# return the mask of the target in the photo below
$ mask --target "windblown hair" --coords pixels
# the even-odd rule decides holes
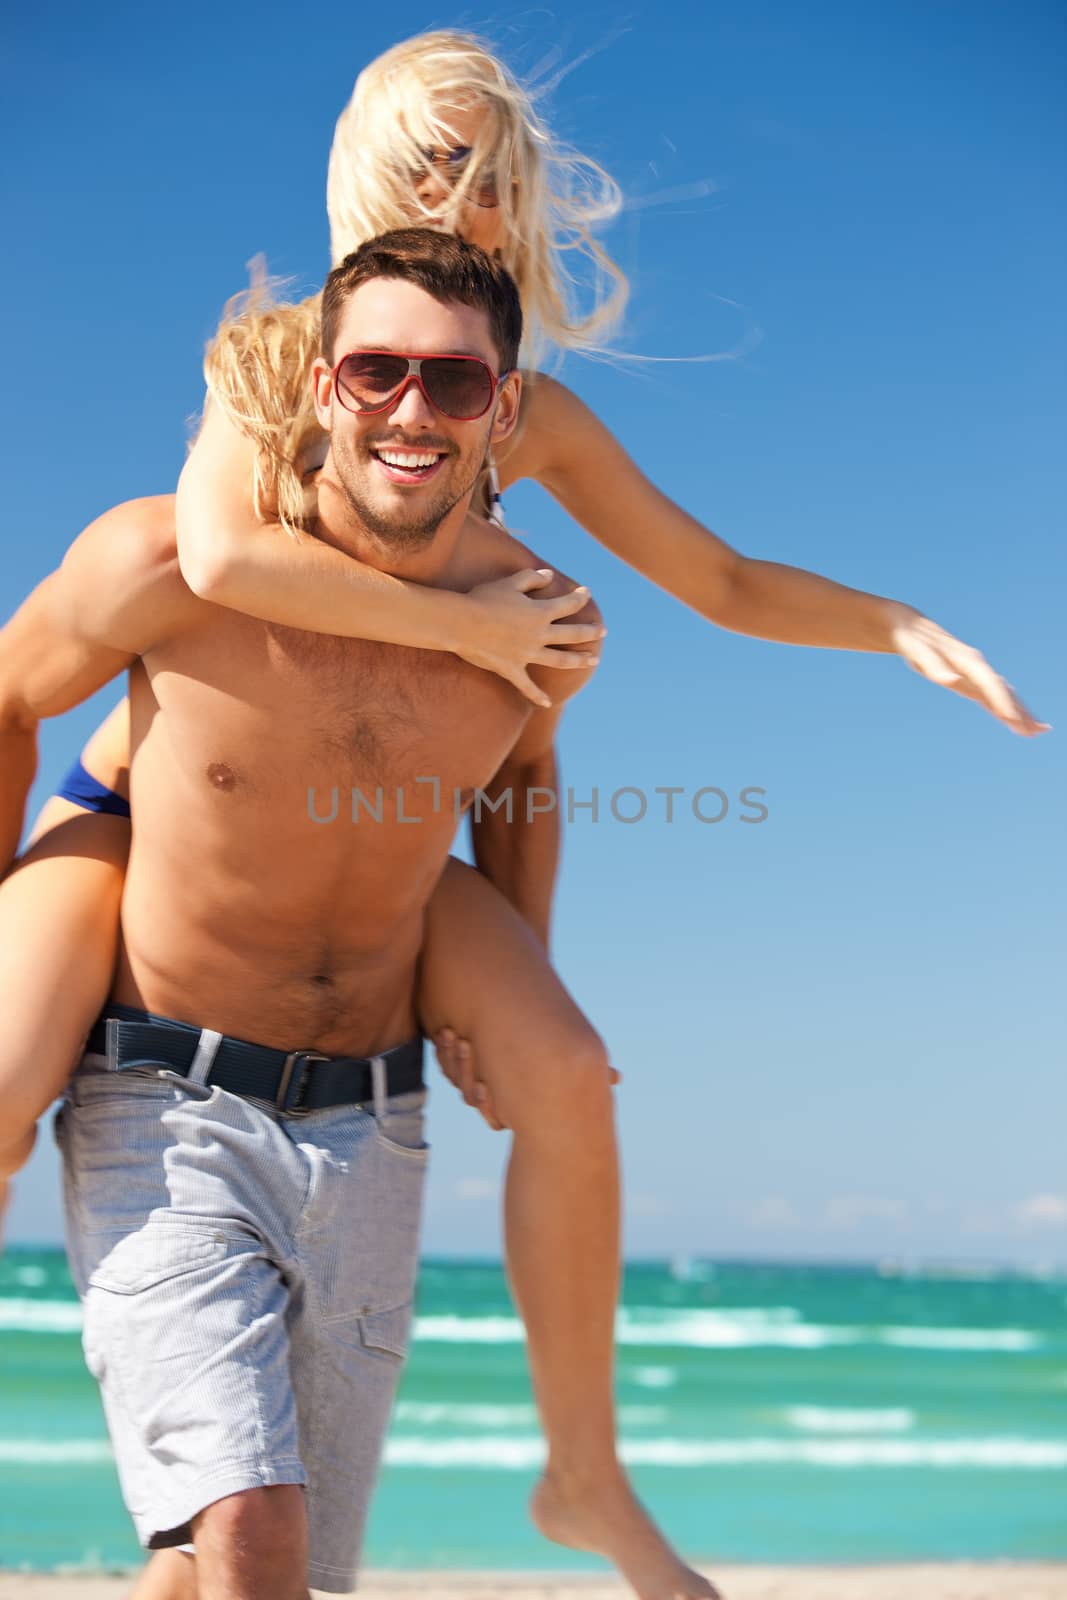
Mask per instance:
[[[329,163],[327,198],[333,259],[336,264],[375,236],[425,220],[454,229],[462,203],[472,197],[480,173],[493,172],[503,227],[500,257],[519,288],[525,327],[523,362],[534,367],[548,346],[589,351],[603,348],[627,301],[627,278],[594,238],[593,229],[619,212],[621,191],[597,163],[558,144],[538,115],[531,96],[481,41],[466,33],[437,31],[421,34],[386,51],[360,74],[350,101],[338,120]],[[320,433],[311,402],[310,367],[317,353],[318,297],[294,306],[272,303],[263,280],[226,306],[223,321],[207,352],[204,371],[209,392],[231,419],[257,446],[254,498],[257,515],[292,528],[303,525],[302,466]],[[443,208],[425,206],[414,190],[427,148],[460,143],[447,115],[449,109],[487,111],[467,165]],[[583,298],[582,283],[567,264],[580,257],[593,276]]]
[[[518,284],[526,325],[526,361],[534,366],[546,342],[563,349],[600,348],[625,307],[627,280],[593,236],[593,229],[614,217],[622,206],[620,189],[595,161],[560,146],[537,114],[531,96],[481,41],[463,32],[426,32],[391,48],[359,74],[351,100],[338,120],[328,168],[327,197],[333,261],[337,262],[369,238],[414,221],[413,206],[439,223],[441,211],[422,204],[413,193],[412,175],[425,166],[425,149],[461,143],[446,111],[484,108],[487,114],[444,220],[452,226],[480,171],[495,172],[504,231],[500,257]],[[577,254],[594,268],[593,308],[582,312],[567,258]]]
[[[346,257],[329,275],[321,296],[321,353],[332,366],[335,359],[336,331],[347,300],[363,283],[380,278],[399,280],[415,284],[438,301],[468,306],[485,311],[498,355],[500,372],[512,370],[517,363],[522,334],[523,318],[516,284],[507,270],[478,247],[454,235],[424,228],[397,229],[370,240]]]

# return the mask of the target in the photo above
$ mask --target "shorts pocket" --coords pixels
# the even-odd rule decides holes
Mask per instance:
[[[138,1107],[150,1103],[167,1104],[175,1101],[185,1082],[180,1076],[164,1069],[147,1066],[118,1072],[99,1070],[78,1072],[71,1080],[66,1093],[79,1117],[125,1110],[132,1112]]]
[[[387,1102],[387,1111],[384,1118],[375,1117],[375,1129],[378,1142],[387,1150],[424,1166],[428,1161],[430,1148],[424,1137],[426,1090],[422,1089],[395,1096]]]
[[[383,1310],[369,1310],[361,1313],[358,1320],[362,1344],[369,1350],[384,1352],[400,1360],[406,1357],[409,1345],[414,1303],[410,1301],[403,1305]]]
[[[418,1104],[382,1120],[389,1130],[386,1134],[369,1112],[346,1128],[347,1137],[333,1140],[323,1170],[331,1191],[308,1210],[300,1235],[300,1253],[315,1288],[324,1321],[344,1320],[378,1312],[387,1315],[413,1301],[429,1149],[421,1140],[422,1114]]]
[[[88,1275],[89,1287],[125,1295],[134,1295],[183,1273],[223,1260],[235,1244],[223,1231],[171,1225],[157,1225],[123,1236],[87,1236],[86,1254],[95,1263]]]

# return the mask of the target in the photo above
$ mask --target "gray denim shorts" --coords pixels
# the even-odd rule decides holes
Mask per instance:
[[[259,1486],[304,1484],[310,1536],[309,1585],[335,1594],[352,1589],[390,1411],[409,1338],[428,1147],[423,1140],[424,1089],[376,1101],[281,1119],[271,1108],[163,1071],[108,1072],[104,1057],[87,1055],[73,1079],[55,1126],[63,1160],[68,1250],[84,1309],[84,1351],[101,1391],[123,1493],[142,1544],[150,1549],[189,1544],[191,1517],[223,1496]]]

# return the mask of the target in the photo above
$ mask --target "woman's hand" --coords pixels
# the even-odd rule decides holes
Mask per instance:
[[[555,576],[549,569],[528,569],[474,587],[465,598],[471,603],[464,637],[453,644],[454,652],[472,664],[502,676],[537,706],[548,709],[552,702],[529,675],[528,666],[537,665],[554,668],[593,668],[599,659],[599,643],[607,630],[599,623],[566,623],[561,620],[582,610],[589,600],[589,590],[583,586],[553,598],[532,598],[530,591],[547,586]]]
[[[927,617],[910,607],[894,603],[895,619],[891,622],[890,637],[894,648],[912,669],[932,681],[980,704],[1013,731],[1025,737],[1050,731],[1050,725],[1037,721],[1019,699],[1010,685],[996,673],[978,650],[957,639]]]

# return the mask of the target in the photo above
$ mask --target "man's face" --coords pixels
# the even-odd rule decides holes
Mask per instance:
[[[365,530],[396,551],[416,551],[426,547],[449,512],[472,491],[491,443],[510,433],[517,407],[517,379],[510,380],[487,413],[472,421],[455,421],[435,409],[414,381],[384,410],[369,415],[350,412],[338,401],[326,362],[319,361],[315,369],[316,405],[320,421],[329,434],[333,468],[348,502]],[[356,350],[393,351],[411,355],[463,355],[479,357],[498,375],[499,360],[485,311],[453,303],[443,304],[415,285],[402,280],[382,278],[361,285],[347,300],[337,332],[333,362]]]

